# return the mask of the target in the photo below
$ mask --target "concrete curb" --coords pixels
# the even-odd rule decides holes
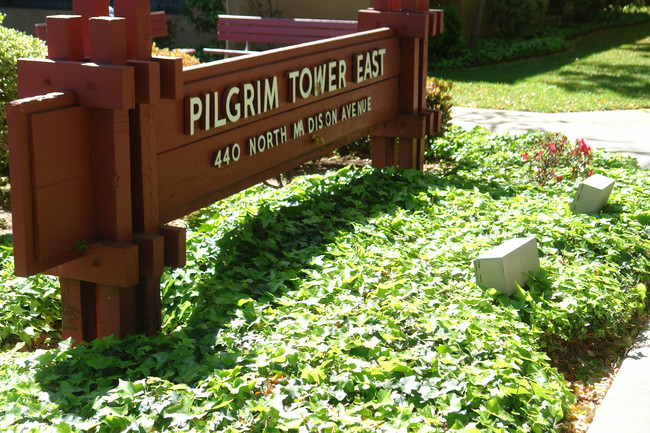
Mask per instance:
[[[631,348],[603,401],[597,410],[594,419],[586,432],[590,433],[650,433],[650,412],[649,408],[650,400],[650,321],[644,327]]]

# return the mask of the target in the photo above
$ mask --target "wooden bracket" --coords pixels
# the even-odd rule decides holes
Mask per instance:
[[[153,56],[153,60],[160,64],[160,94],[163,99],[181,99],[183,96],[183,72],[182,59],[171,57]]]
[[[373,135],[386,137],[396,137],[414,139],[423,139],[427,133],[427,124],[430,123],[429,117],[433,113],[425,113],[423,114],[398,114],[393,122],[392,122],[385,128],[373,134]]]
[[[436,133],[440,133],[442,130],[442,110],[425,110],[428,112],[426,130],[427,134],[431,135]]]
[[[401,10],[405,12],[414,12],[418,13],[427,12],[429,7],[429,0],[401,0]]]
[[[401,8],[401,0],[373,0],[373,9],[379,11],[399,11]]]
[[[162,275],[164,271],[164,237],[162,236],[139,233],[133,234],[133,242],[138,245],[139,257],[139,263],[140,275],[148,277],[158,277]]]
[[[129,287],[139,284],[139,270],[138,249],[137,245],[112,242],[89,242],[85,250],[78,259],[50,269],[46,273],[51,275],[105,285],[121,287]]]
[[[358,27],[359,31],[364,31],[371,30],[383,27],[389,27],[395,30],[396,36],[402,38],[422,38],[428,36],[431,31],[429,22],[430,16],[428,14],[393,12],[385,12],[374,10],[362,10],[358,12]]]
[[[133,60],[128,60],[128,65],[134,68],[135,80],[135,99],[136,103],[151,104],[158,102],[161,98],[161,94],[160,75],[161,77],[160,63],[156,62]]]
[[[172,226],[165,225],[160,227],[160,233],[164,238],[164,262],[165,266],[178,268],[186,266],[186,229]]]
[[[444,10],[440,9],[432,9],[428,11],[430,18],[430,29],[429,36],[432,37],[443,33],[444,29]]]
[[[135,89],[133,68],[127,66],[99,65],[92,63],[28,59],[19,59],[18,64],[18,82],[19,98],[26,98],[49,93],[71,91],[76,94],[78,104],[86,107],[103,108],[122,110],[132,109],[135,105]]]

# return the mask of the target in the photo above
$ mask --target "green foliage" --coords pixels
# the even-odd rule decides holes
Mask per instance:
[[[458,55],[466,45],[462,40],[462,22],[457,7],[453,5],[443,8],[444,14],[444,20],[443,33],[429,39],[429,61],[434,63],[439,59],[445,59],[452,58]]]
[[[452,117],[453,82],[441,80],[434,77],[427,78],[426,87],[426,108],[433,110],[440,110],[442,113],[442,122],[441,120],[442,129],[441,134],[444,134],[450,124]]]
[[[367,159],[371,157],[371,151],[372,141],[370,137],[366,136],[358,139],[349,144],[339,148],[335,150],[336,155],[343,156],[353,155],[358,158],[363,158]]]
[[[5,348],[13,346],[18,343],[23,343],[29,346],[36,344],[47,344],[60,339],[60,297],[56,279],[42,275],[38,275],[28,278],[15,277],[12,257],[13,251],[11,235],[0,236],[0,289],[0,348]]]
[[[216,41],[217,29],[218,15],[226,12],[224,0],[185,0],[185,6],[184,13],[188,19],[198,32],[213,34]]]
[[[27,353],[11,351],[0,354],[0,431],[59,431],[328,432],[553,432],[574,398],[544,352],[569,342],[624,334],[631,317],[643,310],[650,266],[648,176],[630,160],[594,151],[594,168],[617,178],[616,189],[600,216],[574,215],[568,210],[575,184],[532,185],[525,181],[526,166],[520,156],[540,135],[494,136],[483,130],[465,131],[453,127],[433,145],[448,147],[456,170],[448,175],[391,169],[347,169],[318,176],[300,177],[283,189],[253,187],[188,217],[188,266],[166,272],[162,280],[164,334],[153,337],[107,338],[73,348],[65,341],[57,349]],[[485,249],[524,233],[538,237],[542,268],[529,285],[510,298],[474,284],[472,260]]]
[[[454,57],[439,60],[431,66],[438,68],[445,68],[456,69],[498,63],[517,59],[540,56],[550,53],[560,51],[566,48],[567,42],[564,37],[558,36],[548,36],[528,39],[507,40],[495,38],[479,39],[477,43],[477,49],[473,50],[466,49]]]
[[[522,59],[537,57],[569,49],[575,44],[574,39],[597,31],[614,27],[624,27],[648,22],[650,18],[648,11],[611,9],[602,14],[596,21],[556,25],[543,25],[535,27],[535,33],[526,37],[503,38],[497,37],[483,38],[479,39],[476,49],[471,51],[464,40],[458,47],[451,55],[430,55],[430,67],[438,69],[455,69],[472,67]]]
[[[487,0],[487,17],[490,24],[497,37],[506,38],[512,38],[525,37],[534,35],[537,30],[538,25],[541,24],[544,13],[545,5],[545,0]]]
[[[566,17],[575,22],[589,22],[593,21],[597,18],[604,12],[607,0],[568,0],[565,5],[564,13]]]
[[[47,49],[44,43],[36,38],[15,30],[1,26],[5,16],[0,13],[0,177],[7,177],[9,174],[8,151],[7,123],[6,116],[6,104],[18,98],[17,81],[17,59],[22,58],[30,57],[39,58],[46,57]]]

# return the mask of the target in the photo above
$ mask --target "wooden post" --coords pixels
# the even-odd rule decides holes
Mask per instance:
[[[101,240],[131,244],[133,236],[131,213],[131,184],[129,114],[126,109],[94,108],[90,110],[92,142],[93,203],[86,204],[93,208],[95,237]],[[99,266],[103,263],[99,258],[86,265],[71,264],[59,266],[54,272],[60,275],[63,305],[63,338],[71,337],[76,340],[96,338],[112,335],[119,337],[135,331],[136,314],[134,288],[79,280],[75,276],[92,275],[92,267]],[[48,18],[48,31],[49,57],[56,60],[81,61],[86,57],[101,65],[126,66],[127,52],[127,23],[125,18],[108,18],[108,0],[75,0],[73,6],[78,16]],[[86,91],[93,92],[98,84],[88,82]],[[83,70],[75,79],[84,82]]]
[[[359,11],[359,31],[385,26],[394,28],[400,37],[401,60],[399,110],[401,117],[394,124],[372,136],[372,159],[374,165],[381,168],[393,165],[408,169],[423,170],[424,164],[425,134],[433,132],[436,123],[434,114],[426,109],[426,88],[428,53],[428,37],[440,33],[442,20],[441,11],[428,11],[428,0],[374,0],[374,10]]]

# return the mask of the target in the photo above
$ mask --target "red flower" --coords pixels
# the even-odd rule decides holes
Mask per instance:
[[[590,178],[593,174],[593,170],[590,170],[588,174],[588,175]]]
[[[584,139],[582,138],[581,138],[575,141],[578,146],[578,150],[585,156],[589,156],[589,155],[591,151],[591,147],[585,143]]]
[[[540,161],[543,155],[543,151],[538,151],[537,156],[536,154],[536,158],[539,162]]]
[[[559,182],[563,180],[563,177],[558,175],[557,174],[556,179],[558,182]]]
[[[556,146],[552,143],[549,146],[549,152],[551,153],[555,153],[557,150]]]
[[[522,160],[527,162],[528,160],[529,162],[529,157],[527,152],[522,155]]]

